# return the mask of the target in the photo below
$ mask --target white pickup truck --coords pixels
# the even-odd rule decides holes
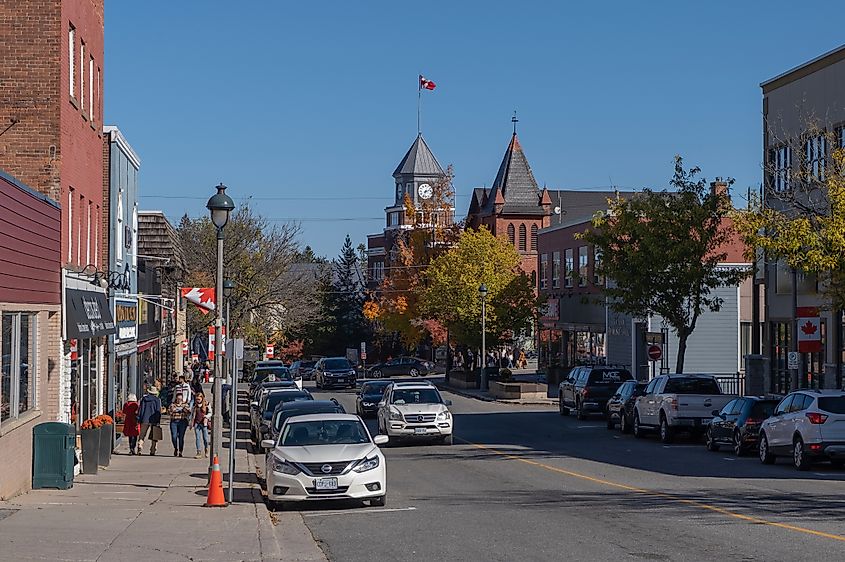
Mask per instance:
[[[646,431],[658,430],[662,443],[670,443],[674,433],[678,431],[687,431],[693,434],[703,434],[713,417],[712,412],[723,407],[736,396],[723,394],[715,377],[711,375],[687,374],[658,375],[649,383],[642,396],[638,398],[634,406],[633,431],[636,437],[643,437]]]

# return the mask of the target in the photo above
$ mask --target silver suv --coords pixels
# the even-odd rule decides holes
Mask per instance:
[[[759,458],[763,464],[773,464],[778,456],[791,456],[796,470],[808,470],[814,461],[829,460],[835,467],[841,467],[845,462],[845,391],[837,390],[801,390],[789,394],[777,405],[772,416],[763,422],[760,430],[759,449]]]

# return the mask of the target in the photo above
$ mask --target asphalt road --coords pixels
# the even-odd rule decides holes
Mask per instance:
[[[561,418],[556,410],[482,402],[446,393],[453,402],[457,444],[386,447],[389,499],[385,508],[330,504],[309,504],[302,512],[305,522],[332,561],[399,560],[767,560],[845,560],[845,472],[822,464],[810,473],[797,473],[784,458],[774,466],[762,466],[756,458],[735,458],[727,452],[710,453],[701,444],[688,441],[666,446],[653,439],[639,440],[607,429],[599,418],[579,422],[573,417]],[[354,392],[314,392],[338,398],[350,412],[354,411]],[[375,433],[375,420],[369,420],[370,429]]]

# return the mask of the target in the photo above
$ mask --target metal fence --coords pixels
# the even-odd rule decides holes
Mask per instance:
[[[721,389],[724,394],[729,394],[743,396],[745,395],[745,374],[738,372],[736,374],[730,375],[714,375]]]

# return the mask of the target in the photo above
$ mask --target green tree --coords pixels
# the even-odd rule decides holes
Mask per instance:
[[[343,351],[347,348],[358,348],[360,342],[365,341],[367,324],[363,315],[364,285],[356,251],[348,233],[340,254],[333,264],[334,276],[328,305],[327,316],[333,319],[336,327],[337,346],[342,346],[337,352]]]
[[[530,278],[519,269],[520,257],[515,248],[506,239],[494,237],[485,226],[480,229],[464,231],[455,246],[447,252],[433,260],[426,273],[426,286],[421,295],[420,312],[427,318],[436,319],[442,324],[448,327],[455,340],[475,348],[481,347],[481,302],[478,288],[483,282],[487,287],[487,342],[491,346],[510,341],[514,333],[528,327],[536,314],[537,302]]]
[[[732,211],[727,193],[714,193],[703,178],[697,178],[701,170],[696,167],[685,170],[681,156],[675,156],[674,177],[669,183],[674,190],[653,191],[648,189],[628,199],[617,197],[609,201],[608,212],[597,215],[592,222],[593,228],[580,237],[596,247],[601,256],[598,272],[612,281],[603,289],[611,309],[637,317],[659,315],[675,332],[678,338],[676,372],[683,372],[687,340],[693,332],[702,313],[721,309],[722,300],[712,292],[718,287],[735,285],[748,275],[746,271],[719,266],[726,258],[725,247],[732,239],[733,232],[726,219]]]

